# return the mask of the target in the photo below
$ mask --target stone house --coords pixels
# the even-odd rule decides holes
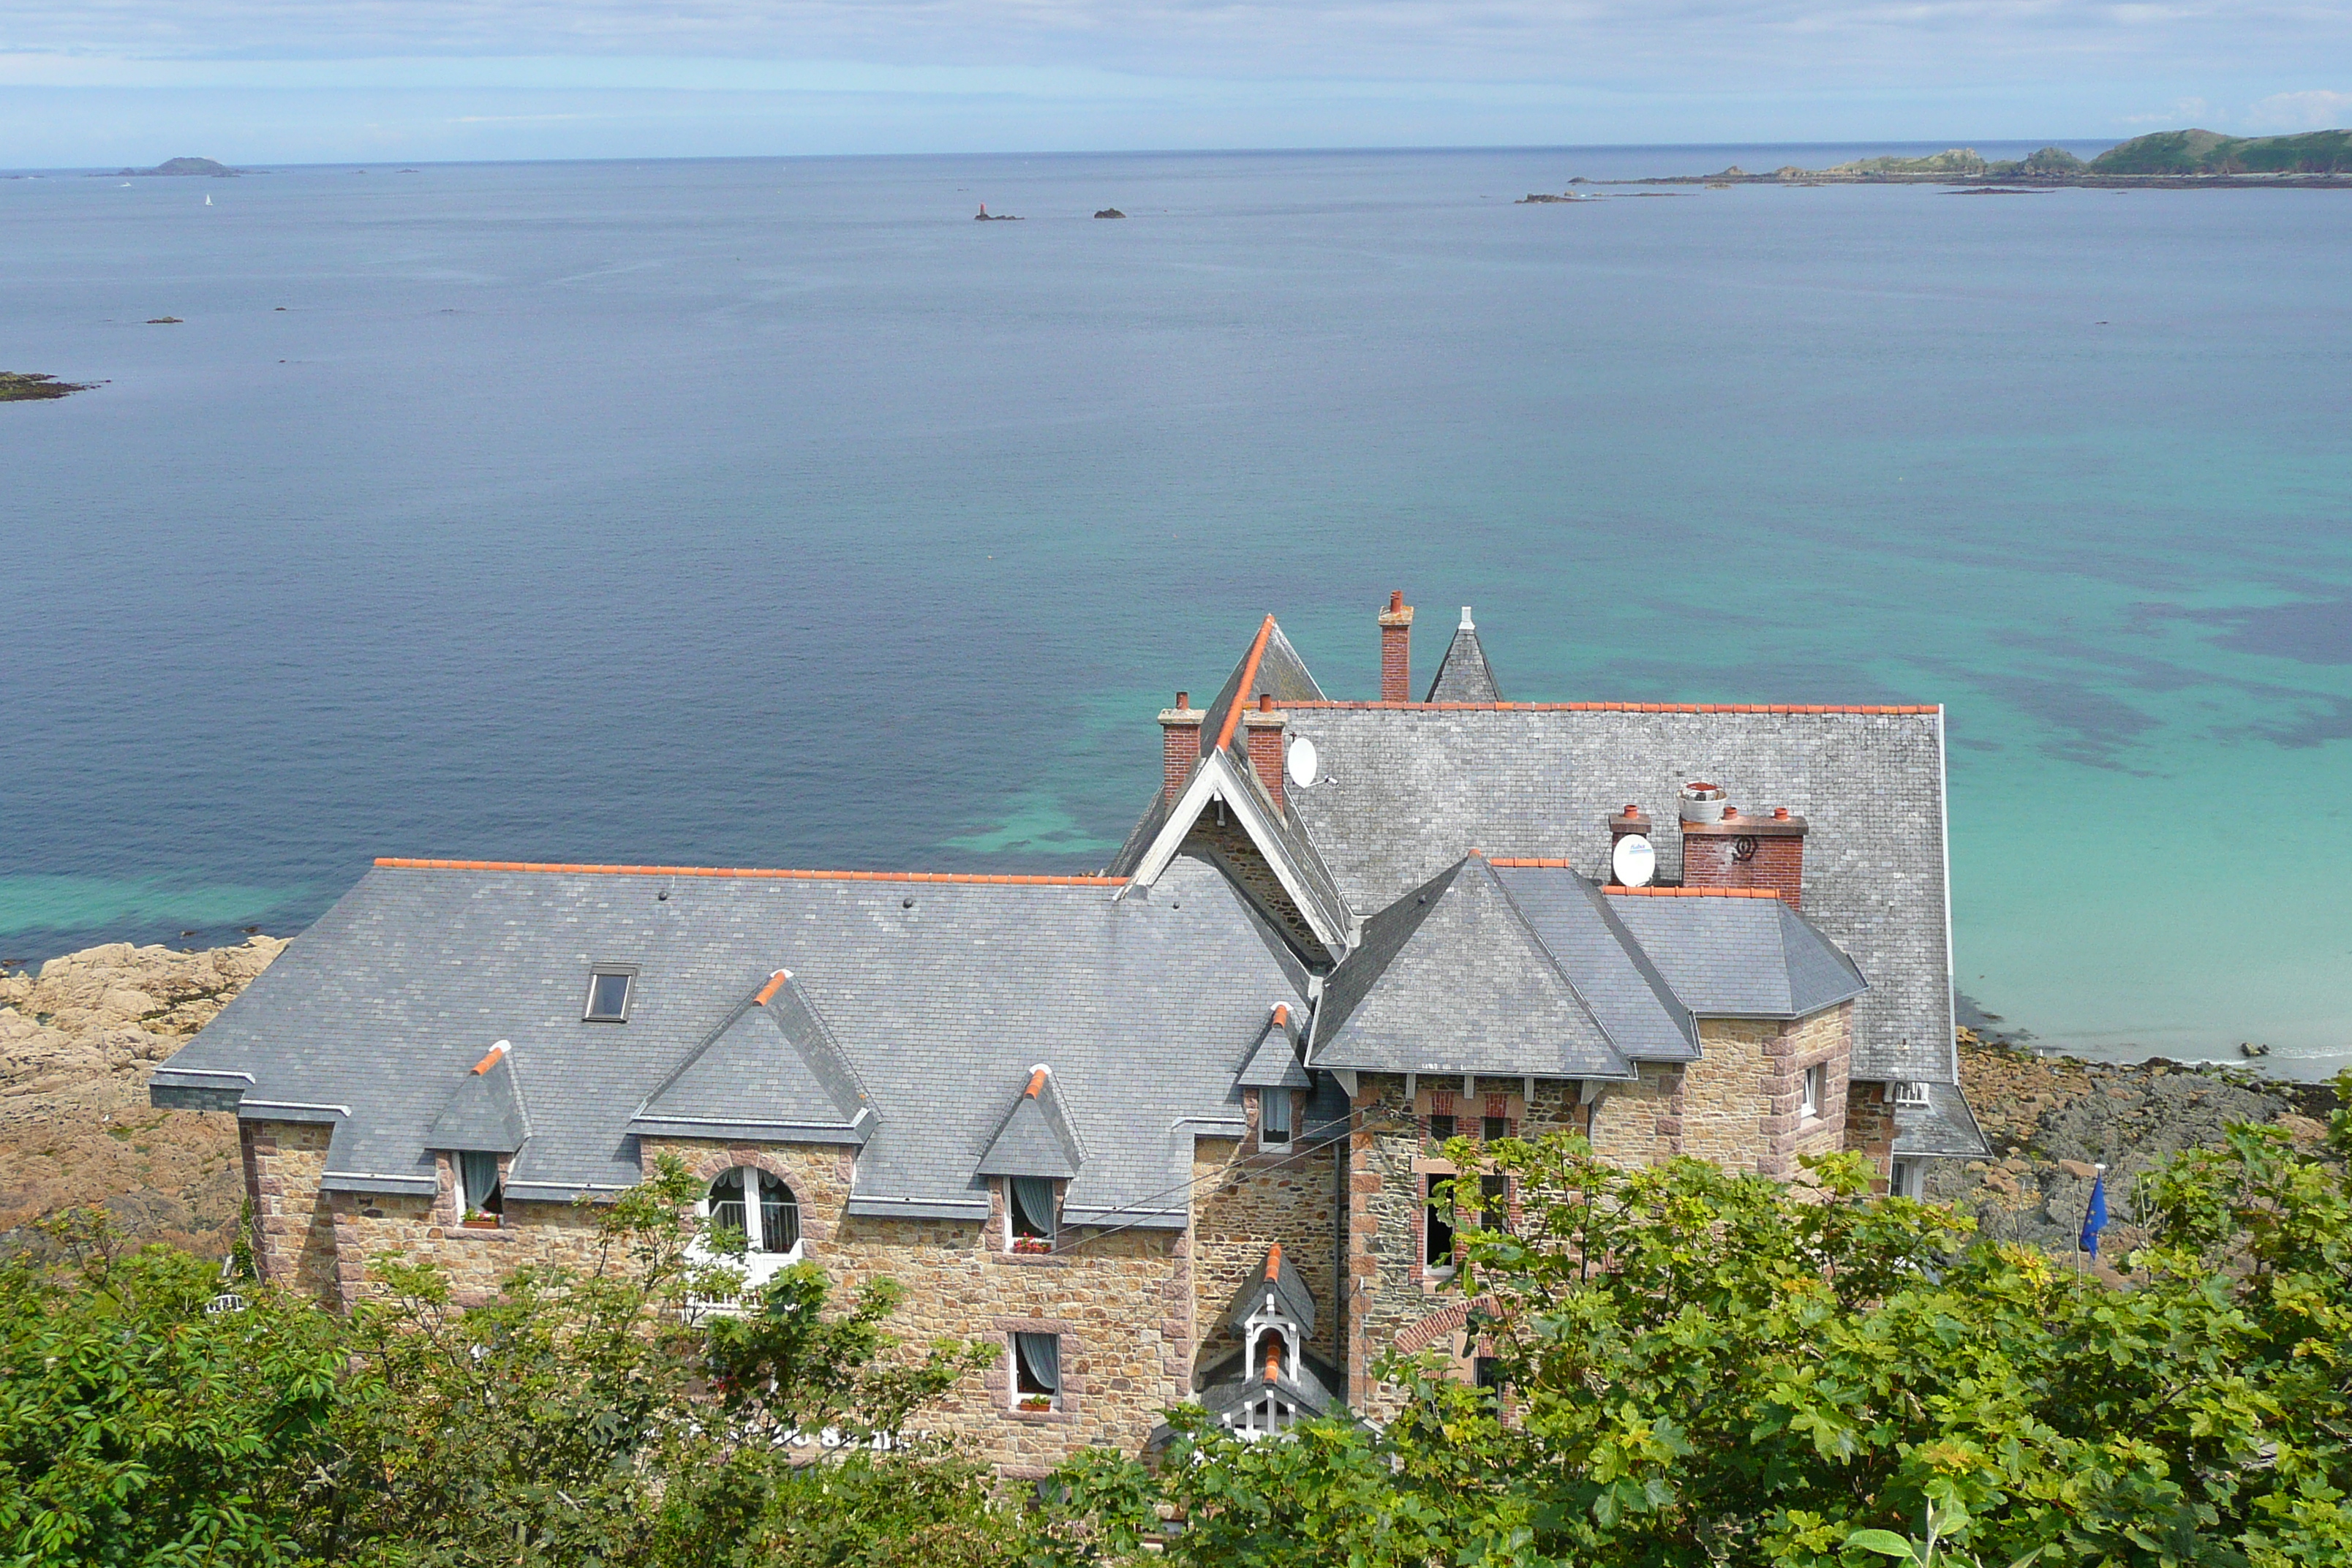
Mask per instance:
[[[1397,595],[1379,616],[1381,699],[1330,700],[1269,616],[1213,701],[1160,711],[1164,781],[1113,863],[1093,878],[383,860],[152,1081],[155,1104],[236,1114],[263,1272],[331,1303],[356,1300],[380,1250],[437,1260],[475,1300],[521,1261],[580,1257],[589,1234],[578,1200],[621,1191],[675,1152],[704,1184],[703,1215],[748,1237],[750,1283],[807,1258],[849,1287],[885,1275],[906,1284],[905,1331],[995,1340],[1003,1355],[950,1398],[944,1421],[1007,1474],[1040,1474],[1077,1445],[1142,1446],[1170,1406],[1192,1398],[1253,1433],[1336,1405],[1382,1408],[1370,1364],[1388,1346],[1440,1350],[1481,1374],[1453,1277],[1453,1210],[1432,1201],[1445,1142],[1572,1128],[1627,1163],[1687,1153],[1778,1176],[1811,1151],[1860,1150],[1893,1188],[1916,1190],[1922,1161],[1982,1151],[1956,1074],[1949,978],[1940,709],[1506,702],[1467,610],[1422,701],[1410,700],[1411,610]]]

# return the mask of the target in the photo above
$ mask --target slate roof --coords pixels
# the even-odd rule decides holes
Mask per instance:
[[[1292,1402],[1307,1415],[1322,1415],[1339,1406],[1341,1380],[1335,1369],[1311,1352],[1302,1351],[1298,1376],[1265,1380],[1260,1368],[1244,1368],[1244,1352],[1237,1352],[1221,1359],[1203,1371],[1199,1401],[1208,1412],[1223,1419],[1249,1401],[1273,1391]]]
[[[1698,1016],[1797,1019],[1866,993],[1866,981],[1852,963],[1815,928],[1777,898],[1701,896],[1662,897],[1603,893],[1685,1005]]]
[[[1277,1015],[1270,1012],[1265,1034],[1250,1053],[1234,1080],[1244,1088],[1283,1088],[1307,1089],[1315,1088],[1315,1080],[1302,1064],[1299,1057],[1297,1015],[1285,1008]]]
[[[646,1098],[627,1124],[632,1133],[861,1144],[873,1129],[870,1096],[803,989],[787,971],[778,971],[755,994],[740,1002],[701,1046]]]
[[[1020,1176],[1065,1179],[1076,1176],[1085,1162],[1084,1152],[1047,1068],[1034,1068],[977,1164],[976,1171],[983,1176]]]
[[[459,1081],[428,1131],[426,1147],[439,1151],[513,1153],[528,1137],[528,1119],[518,1091],[517,1072],[506,1042],[500,1042]]]
[[[1432,681],[1424,700],[1432,702],[1496,702],[1503,700],[1479,640],[1468,606],[1465,606],[1461,621]]]
[[[1029,1067],[1045,1060],[1073,1124],[1088,1132],[1087,1157],[1065,1194],[1064,1222],[1182,1226],[1195,1132],[1240,1137],[1245,1126],[1234,1066],[1262,1031],[1272,1001],[1305,1007],[1296,968],[1222,875],[1181,857],[1149,896],[1113,900],[1114,887],[1046,879],[980,882],[827,874],[740,875],[376,867],[152,1078],[156,1103],[218,1103],[224,1084],[241,1089],[245,1117],[331,1122],[330,1173],[432,1191],[428,1131],[488,1040],[505,1037],[529,1082],[530,1133],[511,1164],[505,1191],[515,1201],[559,1199],[634,1184],[642,1173],[631,1114],[660,1091],[696,1104],[682,1064],[743,1048],[742,1071],[794,1057],[789,1023],[746,1024],[744,1001],[782,968],[868,1091],[876,1117],[857,1160],[852,1213],[982,1216],[988,1205],[978,1165]],[[637,966],[626,1024],[584,1024],[582,1005],[592,964]]]
[[[1974,1156],[1985,1154],[1989,1147],[1962,1090],[1956,1086],[1930,1082],[1927,1086],[1929,1101],[1927,1107],[1897,1107],[1895,1113],[1895,1131],[1891,1145],[1894,1155]]]
[[[1638,705],[1475,707],[1337,705],[1289,709],[1289,731],[1315,741],[1324,782],[1288,794],[1291,805],[1352,908],[1376,910],[1432,878],[1474,846],[1494,858],[1564,858],[1589,871],[1603,866],[1610,844],[1603,819],[1632,802],[1663,824],[1674,823],[1680,785],[1696,777],[1717,781],[1747,809],[1785,805],[1811,823],[1805,847],[1804,918],[1856,962],[1871,987],[1855,1004],[1855,1078],[1957,1082],[1949,992],[1941,713],[1937,711],[1643,710]],[[1680,837],[1666,826],[1654,837],[1664,882],[1681,879]]]
[[[1265,616],[1255,637],[1205,710],[1201,743],[1204,752],[1223,743],[1237,761],[1247,766],[1246,741],[1241,726],[1234,724],[1230,737],[1225,731],[1234,707],[1253,708],[1261,694],[1272,694],[1278,708],[1299,702],[1324,700],[1325,695],[1272,615]]]
[[[1238,1333],[1270,1299],[1276,1310],[1298,1326],[1302,1339],[1312,1335],[1318,1309],[1314,1297],[1286,1252],[1277,1245],[1270,1247],[1263,1265],[1244,1279],[1230,1301],[1223,1321],[1228,1328]]]
[[[1582,875],[1565,868],[1495,864],[1496,877],[1618,1049],[1633,1061],[1690,1061],[1699,1055],[1696,1020],[1689,1005],[1676,994],[1630,930],[1618,919],[1611,900]]]
[[[1364,921],[1362,944],[1327,980],[1310,1060],[1317,1068],[1622,1079],[1636,1076],[1484,860],[1473,855],[1455,864]]]

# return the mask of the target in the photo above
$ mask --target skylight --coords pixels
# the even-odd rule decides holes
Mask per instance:
[[[598,1022],[625,1022],[634,970],[615,968],[600,968],[592,973],[584,1020]]]

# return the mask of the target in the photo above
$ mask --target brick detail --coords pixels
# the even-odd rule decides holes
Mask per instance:
[[[1278,811],[1285,805],[1285,715],[1266,705],[1271,700],[1262,699],[1260,708],[1250,710],[1244,717],[1247,748],[1253,768]]]
[[[1738,889],[1772,891],[1791,908],[1800,908],[1802,880],[1804,826],[1802,820],[1741,816],[1703,825],[1685,824],[1682,836],[1683,885],[1690,889]]]
[[[1874,1173],[1872,1191],[1884,1196],[1890,1189],[1893,1142],[1896,1131],[1891,1083],[1849,1082],[1846,1100],[1844,1150],[1863,1154]]]
[[[1381,633],[1381,701],[1391,703],[1411,702],[1410,641],[1413,609],[1403,604],[1402,591],[1392,592],[1388,608],[1378,618]]]
[[[1194,1382],[1207,1366],[1243,1347],[1221,1320],[1242,1283],[1262,1271],[1269,1246],[1277,1242],[1318,1304],[1315,1330],[1306,1347],[1336,1365],[1340,1359],[1337,1284],[1338,1160],[1336,1151],[1328,1147],[1294,1155],[1257,1155],[1255,1140],[1199,1140],[1193,1163],[1194,1307],[1198,1350],[1193,1359]]]
[[[1201,733],[1206,714],[1189,706],[1189,694],[1179,692],[1177,705],[1160,713],[1158,721],[1163,729],[1163,791],[1165,798],[1173,801],[1200,755]]]

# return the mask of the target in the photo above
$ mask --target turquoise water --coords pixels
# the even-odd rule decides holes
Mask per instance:
[[[2263,1039],[2273,1068],[2308,1076],[2352,1058],[2352,305],[2341,282],[2352,195],[2261,191],[1949,196],[1932,187],[1687,190],[1670,198],[1519,207],[1570,178],[1827,162],[1860,150],[1720,148],[1500,153],[786,161],[296,170],[229,181],[0,180],[0,366],[109,383],[68,401],[0,408],[0,957],[28,961],[100,939],[205,941],[299,927],[381,854],[698,863],[1092,868],[1116,846],[1158,773],[1155,712],[1173,689],[1212,689],[1269,607],[1337,694],[1376,687],[1374,611],[1392,585],[1425,607],[1421,669],[1465,602],[1513,698],[1948,703],[1958,975],[1973,998],[2045,1040],[2116,1056],[2216,1054]],[[973,225],[976,202],[1027,221]]]

